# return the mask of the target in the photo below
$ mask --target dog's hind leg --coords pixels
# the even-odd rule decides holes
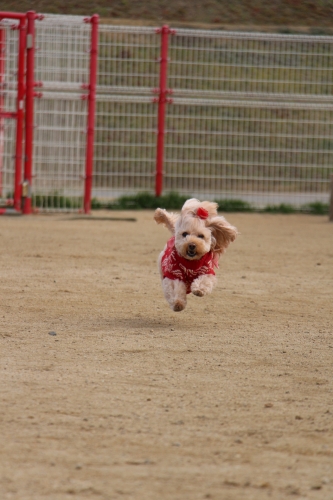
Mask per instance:
[[[173,311],[178,312],[182,311],[186,306],[187,299],[186,298],[186,285],[182,281],[178,280],[172,280],[168,278],[164,278],[162,282],[163,289],[165,297],[170,306]]]

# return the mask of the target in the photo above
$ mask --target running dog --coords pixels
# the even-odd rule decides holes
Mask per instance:
[[[207,201],[202,202],[193,198],[186,201],[183,206],[180,214],[170,213],[161,208],[155,209],[154,220],[159,224],[164,224],[173,235],[168,241],[164,249],[160,254],[158,260],[158,265],[161,277],[164,295],[172,310],[176,312],[182,311],[186,306],[187,294],[192,293],[197,296],[201,297],[212,292],[216,279],[214,268],[218,268],[219,257],[226,249],[230,243],[234,241],[238,233],[236,228],[229,223],[223,216],[219,216],[217,212],[218,204]]]

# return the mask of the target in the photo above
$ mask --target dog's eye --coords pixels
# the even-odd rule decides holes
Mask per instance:
[[[182,235],[185,239],[188,235],[188,233],[187,232],[183,232]]]
[[[204,239],[204,235],[203,234],[199,234],[198,237],[202,239]]]

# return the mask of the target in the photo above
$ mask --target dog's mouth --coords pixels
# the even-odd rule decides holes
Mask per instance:
[[[195,249],[193,250],[188,249],[186,253],[188,257],[192,258],[196,256],[197,252]]]

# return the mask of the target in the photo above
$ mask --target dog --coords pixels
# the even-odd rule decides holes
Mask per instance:
[[[219,216],[217,212],[217,203],[206,201],[201,202],[194,198],[185,201],[180,214],[170,213],[163,209],[157,208],[153,217],[157,224],[163,224],[173,235],[168,241],[164,249],[158,257],[158,266],[162,282],[162,286],[165,297],[172,310],[178,312],[185,309],[187,300],[187,294],[192,293],[199,297],[211,293],[216,283],[216,278],[214,268],[218,268],[219,257],[223,254],[230,243],[234,241],[238,233],[237,229],[228,222],[223,216]]]

